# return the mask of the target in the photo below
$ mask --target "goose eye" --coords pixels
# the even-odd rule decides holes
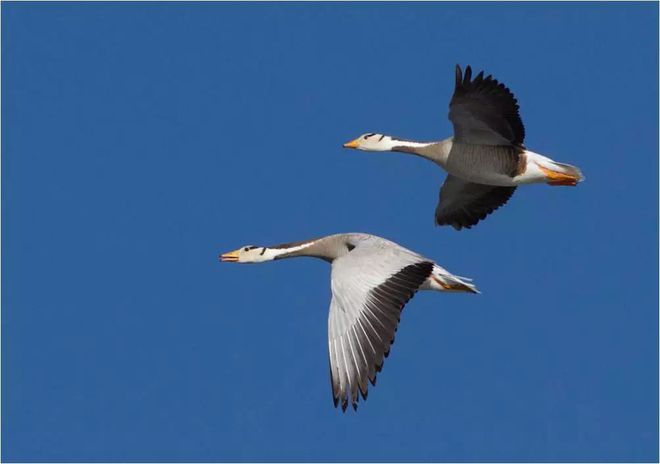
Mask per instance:
[[[248,247],[244,247],[244,251],[247,251],[245,252],[249,251],[249,248]]]

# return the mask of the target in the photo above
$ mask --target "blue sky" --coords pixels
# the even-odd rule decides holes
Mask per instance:
[[[652,461],[658,459],[658,4],[168,4],[2,3],[2,460],[7,461],[430,461]],[[382,235],[431,257],[453,272],[474,278],[483,295],[420,293],[405,309],[393,351],[369,396],[357,413],[332,408],[326,350],[329,268],[325,262],[299,259],[254,266],[219,265],[217,254],[247,244],[266,245],[352,230]],[[576,188],[532,186],[520,189],[508,204],[471,232],[433,227],[433,213],[444,172],[426,161],[400,154],[372,154],[343,150],[340,144],[368,130],[428,141],[451,135],[447,112],[456,62],[485,70],[508,85],[519,99],[529,148],[583,168],[588,180]]]

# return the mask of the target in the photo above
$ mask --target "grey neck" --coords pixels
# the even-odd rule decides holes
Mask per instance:
[[[453,138],[449,138],[441,141],[431,142],[417,142],[408,140],[394,139],[393,138],[391,151],[407,153],[413,154],[430,160],[444,166],[452,146]]]
[[[342,234],[299,242],[277,245],[269,248],[275,252],[274,259],[280,259],[298,257],[315,257],[330,262],[348,252],[350,247]]]

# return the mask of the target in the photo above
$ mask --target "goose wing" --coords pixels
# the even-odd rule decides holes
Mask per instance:
[[[454,137],[456,141],[470,144],[493,145],[523,145],[525,130],[519,114],[519,107],[516,99],[511,91],[503,84],[494,79],[490,75],[484,78],[482,70],[472,81],[472,72],[471,67],[467,66],[464,75],[457,64],[455,90],[449,106],[449,116],[454,128]]]
[[[506,203],[513,194],[517,187],[499,187],[467,182],[455,176],[448,175],[440,190],[439,201],[435,214],[436,225],[451,225],[458,230],[464,227],[469,229],[498,208]]]
[[[342,409],[346,409],[350,397],[353,407],[357,408],[358,390],[366,400],[369,380],[375,385],[376,374],[382,367],[384,358],[389,354],[403,307],[431,274],[435,264],[391,242],[378,241],[374,243],[361,243],[345,256],[338,258],[333,262],[331,279],[332,297],[329,314],[328,331],[330,369],[334,405],[341,403]]]

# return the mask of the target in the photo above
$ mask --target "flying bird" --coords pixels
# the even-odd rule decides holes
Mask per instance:
[[[346,410],[349,401],[356,410],[360,394],[366,400],[368,391],[368,381],[373,385],[394,340],[402,309],[418,290],[479,293],[469,278],[453,275],[433,261],[384,238],[362,233],[349,233],[333,235],[311,240],[266,247],[256,246],[246,246],[220,256],[222,262],[257,263],[293,257],[315,257],[331,263],[331,299],[328,322],[328,338],[330,373],[334,405]]]
[[[414,154],[434,162],[447,171],[448,175],[440,190],[439,201],[435,213],[436,225],[450,225],[457,229],[470,228],[507,202],[519,185],[535,183],[545,183],[555,186],[574,186],[585,179],[577,167],[557,162],[547,157],[528,150],[523,145],[525,130],[519,114],[518,102],[510,90],[491,76],[484,77],[483,70],[473,80],[471,67],[467,66],[464,74],[457,64],[454,93],[449,105],[449,115],[454,131],[454,136],[441,141],[425,143],[406,140],[375,133],[366,133],[342,146],[367,151],[394,151]]]

